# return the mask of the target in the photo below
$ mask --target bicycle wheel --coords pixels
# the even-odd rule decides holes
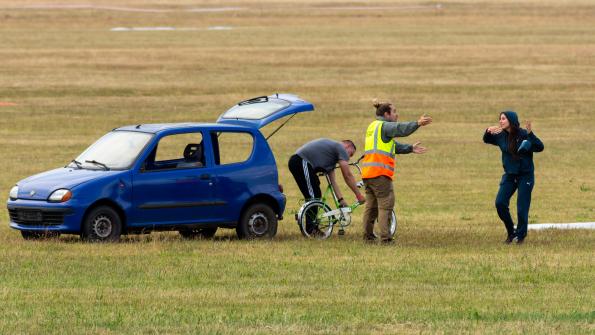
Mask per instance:
[[[391,219],[389,229],[389,231],[391,238],[394,238],[396,234],[397,226],[397,219],[396,214],[394,210],[392,210],[391,213]]]
[[[394,238],[396,234],[397,226],[397,219],[396,214],[394,210],[392,210],[391,213],[391,220],[389,226],[389,233],[391,238]],[[378,227],[377,222],[378,224],[378,220],[375,221],[375,226]],[[373,237],[378,238],[378,236],[375,232]]]
[[[331,208],[326,204],[320,201],[311,201],[304,204],[301,208],[298,214],[298,224],[303,235],[310,238],[325,239],[330,237],[334,224],[338,221],[332,216],[324,216],[325,213],[331,211]]]

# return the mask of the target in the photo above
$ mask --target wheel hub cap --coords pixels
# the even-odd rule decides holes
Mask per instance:
[[[101,238],[106,238],[111,234],[113,227],[113,226],[112,222],[110,218],[104,215],[101,215],[96,217],[93,223],[93,230],[96,235]]]
[[[262,213],[254,213],[250,218],[248,224],[251,231],[256,235],[260,236],[266,234],[268,229],[268,220],[264,214]]]

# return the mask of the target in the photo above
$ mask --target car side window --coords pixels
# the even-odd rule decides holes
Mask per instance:
[[[216,165],[224,165],[244,162],[248,160],[253,152],[254,142],[254,138],[249,132],[238,132],[225,131],[221,132],[211,132],[211,141],[213,145],[213,151]]]
[[[146,171],[194,168],[205,167],[205,162],[202,133],[186,133],[184,134],[176,134],[163,137],[149,156],[146,161],[144,167]]]

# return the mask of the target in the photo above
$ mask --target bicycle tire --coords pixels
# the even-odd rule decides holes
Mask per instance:
[[[390,238],[395,238],[396,233],[398,224],[396,214],[394,210],[392,210],[391,213],[391,221],[389,226],[389,230]],[[377,227],[378,227],[377,222],[378,224],[378,220],[376,218],[375,225]],[[373,237],[378,238],[377,234],[375,232]]]
[[[309,238],[326,239],[331,236],[333,227],[337,220],[333,216],[323,217],[320,215],[332,210],[325,202],[313,200],[306,203],[301,207],[298,213],[298,223],[302,235]]]

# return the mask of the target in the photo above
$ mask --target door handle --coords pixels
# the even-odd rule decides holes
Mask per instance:
[[[211,176],[208,174],[202,174],[201,176],[200,174],[200,179],[203,180],[207,180],[211,179]]]

